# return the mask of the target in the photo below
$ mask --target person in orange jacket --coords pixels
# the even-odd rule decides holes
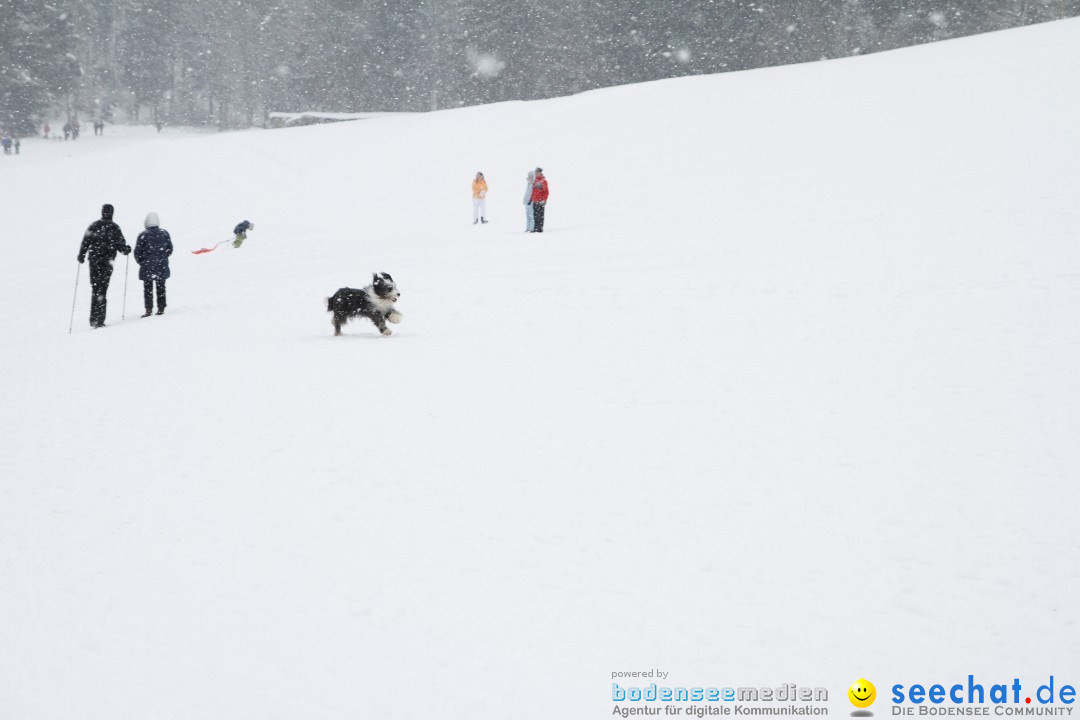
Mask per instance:
[[[472,184],[473,208],[473,224],[480,222],[486,224],[486,196],[488,191],[488,187],[482,172],[477,172],[476,176]]]
[[[534,216],[534,232],[538,233],[543,232],[545,209],[546,203],[549,195],[548,184],[541,168],[537,167],[535,171],[532,196],[532,205]]]

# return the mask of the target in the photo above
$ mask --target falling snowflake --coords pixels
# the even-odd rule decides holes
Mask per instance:
[[[473,48],[467,48],[467,54],[468,60],[473,69],[473,75],[476,77],[491,78],[497,77],[506,66],[506,63],[500,60],[493,55],[480,53]]]

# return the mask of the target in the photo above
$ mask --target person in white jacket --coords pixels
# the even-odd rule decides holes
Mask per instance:
[[[526,221],[526,232],[534,232],[534,214],[531,200],[535,175],[534,171],[530,170],[527,174],[527,180],[526,191],[524,195],[523,203],[525,207]]]

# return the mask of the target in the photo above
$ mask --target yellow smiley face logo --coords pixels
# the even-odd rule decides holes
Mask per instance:
[[[865,679],[859,679],[848,688],[848,695],[849,699],[854,706],[858,708],[867,708],[876,700],[876,690],[873,684]]]

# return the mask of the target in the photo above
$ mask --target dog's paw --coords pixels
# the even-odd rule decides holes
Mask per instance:
[[[401,322],[404,316],[399,312],[393,311],[387,315],[387,321],[391,323],[397,324]]]
[[[381,330],[380,331],[383,336],[388,336],[392,334],[392,332],[389,328],[386,328]]]

